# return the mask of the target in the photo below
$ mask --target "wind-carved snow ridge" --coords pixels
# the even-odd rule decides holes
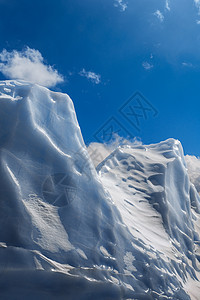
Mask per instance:
[[[199,291],[199,278],[200,242],[199,238],[200,226],[199,220],[200,206],[199,196],[188,178],[182,148],[179,142],[171,139],[156,145],[131,147],[125,146],[118,148],[97,167],[97,174],[86,150],[71,99],[65,94],[53,92],[40,86],[21,81],[1,81],[0,86],[0,271],[0,294],[2,298],[15,300],[22,299],[106,299],[198,299]]]
[[[149,270],[149,283],[156,282],[153,288],[158,294],[153,296],[153,299],[160,299],[162,293],[171,299],[198,299],[200,291],[199,277],[200,265],[200,240],[199,236],[200,230],[200,222],[199,217],[200,209],[199,205],[200,201],[198,193],[190,182],[188,177],[187,170],[182,147],[179,141],[171,139],[158,144],[146,146],[124,146],[120,147],[116,150],[97,167],[102,182],[104,186],[109,192],[115,204],[121,213],[123,221],[131,233],[135,245],[137,241],[143,241],[143,251],[148,254],[147,262],[154,254],[158,260],[150,264],[147,269]],[[160,273],[160,281],[155,280],[155,274]],[[176,292],[181,293],[181,289],[185,291],[187,295],[176,294]],[[170,281],[175,277],[179,284]],[[168,283],[168,288],[164,286],[168,279],[171,284]],[[132,264],[134,265],[138,264],[136,260]],[[143,278],[147,271],[145,270],[143,276]]]

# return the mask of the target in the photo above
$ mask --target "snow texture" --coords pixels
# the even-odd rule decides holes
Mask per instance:
[[[199,279],[200,241],[199,237],[200,229],[199,215],[200,211],[200,199],[195,187],[190,183],[182,148],[180,142],[172,139],[151,146],[123,146],[116,149],[97,166],[97,173],[94,167],[84,144],[71,99],[65,94],[53,92],[43,87],[21,81],[1,81],[0,86],[0,273],[0,294],[2,299],[41,299],[45,300],[78,299],[141,299],[199,299],[200,289]]]
[[[190,180],[194,185],[198,192],[199,194],[200,192],[200,159],[194,156],[186,155],[185,157],[187,165],[188,171],[188,173]]]

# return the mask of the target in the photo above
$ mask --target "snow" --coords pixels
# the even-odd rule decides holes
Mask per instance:
[[[170,273],[175,275],[180,281],[182,285],[189,285],[193,286],[188,292],[193,299],[198,299],[200,285],[197,279],[199,280],[199,235],[200,231],[199,222],[199,197],[196,190],[189,180],[187,169],[182,147],[179,141],[172,139],[157,144],[146,146],[122,146],[117,149],[97,167],[103,186],[108,190],[122,216],[123,221],[131,233],[133,237],[144,242],[145,248],[150,249],[158,257],[160,262],[163,260],[171,266]],[[159,269],[163,276],[166,272],[166,266]],[[195,293],[196,287],[196,298],[191,296]],[[152,253],[149,254],[151,258]]]
[[[111,153],[102,145],[94,144],[89,150],[90,155],[98,149],[101,159],[95,157],[96,170],[85,147],[72,102],[68,95],[51,91],[43,87],[25,82],[12,80],[0,82],[0,239],[0,294],[3,299],[88,299],[199,299],[200,221],[200,199],[195,187],[189,180],[188,169],[180,142],[172,139],[153,145],[125,145],[117,148]]]
[[[188,172],[189,177],[191,182],[195,185],[196,190],[200,193],[200,159],[194,156],[186,155],[185,158],[187,164]]]

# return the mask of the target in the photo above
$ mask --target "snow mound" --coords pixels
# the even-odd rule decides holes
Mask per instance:
[[[65,94],[53,92],[40,86],[21,81],[1,81],[0,86],[0,225],[0,292],[2,299],[59,299],[177,299],[195,299],[199,286],[198,278],[200,253],[199,248],[199,197],[194,187],[190,184],[180,143],[174,140],[169,140],[156,145],[118,148],[98,166],[99,177],[86,150],[71,99]]]

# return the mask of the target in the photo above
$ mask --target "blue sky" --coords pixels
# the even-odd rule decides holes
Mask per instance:
[[[200,143],[199,139],[200,123],[200,0],[130,0],[124,1],[116,0],[33,0],[0,0],[0,52],[6,49],[7,54],[15,49],[19,53],[28,47],[36,50],[43,56],[44,60],[37,60],[37,67],[41,64],[52,66],[48,71],[58,71],[57,75],[50,78],[53,80],[59,77],[58,84],[50,89],[68,93],[73,100],[80,125],[84,138],[87,143],[94,141],[98,138],[103,141],[106,137],[100,133],[105,129],[113,130],[123,135],[129,134],[133,137],[140,137],[143,143],[153,143],[172,137],[179,139],[183,145],[185,153],[200,156]],[[119,109],[127,103],[128,109],[132,103],[138,119],[129,113],[126,117]],[[5,69],[5,64],[3,71],[0,75],[0,79],[11,77],[14,73],[10,74],[13,69]],[[139,103],[146,106],[146,119],[143,111],[139,108]],[[134,98],[127,102],[138,91],[140,100]],[[22,66],[19,72],[23,73]],[[139,124],[135,126],[138,120]]]

